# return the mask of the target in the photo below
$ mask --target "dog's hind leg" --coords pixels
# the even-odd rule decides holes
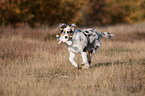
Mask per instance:
[[[69,61],[76,67],[78,67],[78,64],[74,61],[75,55],[75,53],[71,52],[70,53]]]
[[[91,63],[91,55],[90,51],[87,51],[88,62],[90,66]]]
[[[87,52],[88,56],[88,60],[90,66],[91,63],[91,60],[94,54],[97,53],[97,52],[101,46],[101,42],[100,45],[95,47],[91,52],[89,51]]]

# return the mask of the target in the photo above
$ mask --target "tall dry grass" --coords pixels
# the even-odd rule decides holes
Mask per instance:
[[[93,58],[91,68],[85,70],[74,68],[71,64],[68,59],[69,54],[64,44],[58,45],[58,41],[54,38],[55,34],[59,33],[56,28],[52,29],[46,28],[41,28],[33,29],[27,26],[23,26],[15,29],[10,27],[0,29],[0,95],[3,96],[65,96],[143,96],[145,93],[145,73],[144,69],[145,65],[145,37],[144,39],[145,30],[144,23],[141,24],[131,25],[121,25],[102,27],[96,27],[94,28],[100,31],[107,31],[111,33],[115,33],[117,35],[111,40],[102,40],[102,48],[98,52]],[[80,55],[76,55],[76,60],[79,64],[82,60]]]

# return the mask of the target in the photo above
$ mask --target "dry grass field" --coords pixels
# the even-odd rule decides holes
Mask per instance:
[[[44,27],[32,29],[26,25],[16,28],[9,27],[5,28],[0,28],[0,96],[143,96],[145,93],[145,23],[139,23],[141,24],[129,25],[118,25],[102,27],[95,27],[93,28],[102,32],[105,31],[116,34],[116,36],[110,40],[102,39],[102,47],[98,52],[93,58],[92,63],[90,69],[80,69],[74,68],[68,59],[69,54],[65,45],[66,44],[57,45],[58,42],[55,37],[55,34],[60,33],[56,27],[51,28],[47,27]],[[76,61],[81,64],[81,56],[77,54]]]

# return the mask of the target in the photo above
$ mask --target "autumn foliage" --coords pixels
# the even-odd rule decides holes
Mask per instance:
[[[79,25],[104,25],[120,23],[133,23],[145,21],[145,10],[144,12],[145,6],[145,1],[143,0],[1,0],[0,3],[0,24],[1,26],[5,26],[11,24],[13,25],[23,23],[27,23],[31,25],[38,25],[45,24],[52,25],[57,24],[61,22],[72,23],[76,23]]]

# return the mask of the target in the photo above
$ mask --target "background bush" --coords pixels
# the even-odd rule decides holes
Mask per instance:
[[[27,23],[33,26],[35,25],[39,25],[44,24],[53,25],[57,24],[61,22],[70,23],[76,23],[79,25],[104,25],[120,23],[132,23],[141,22],[145,20],[145,10],[144,12],[145,6],[145,1],[143,0],[1,0],[0,3],[0,25],[5,26],[10,24],[15,25],[17,25],[23,23]]]

